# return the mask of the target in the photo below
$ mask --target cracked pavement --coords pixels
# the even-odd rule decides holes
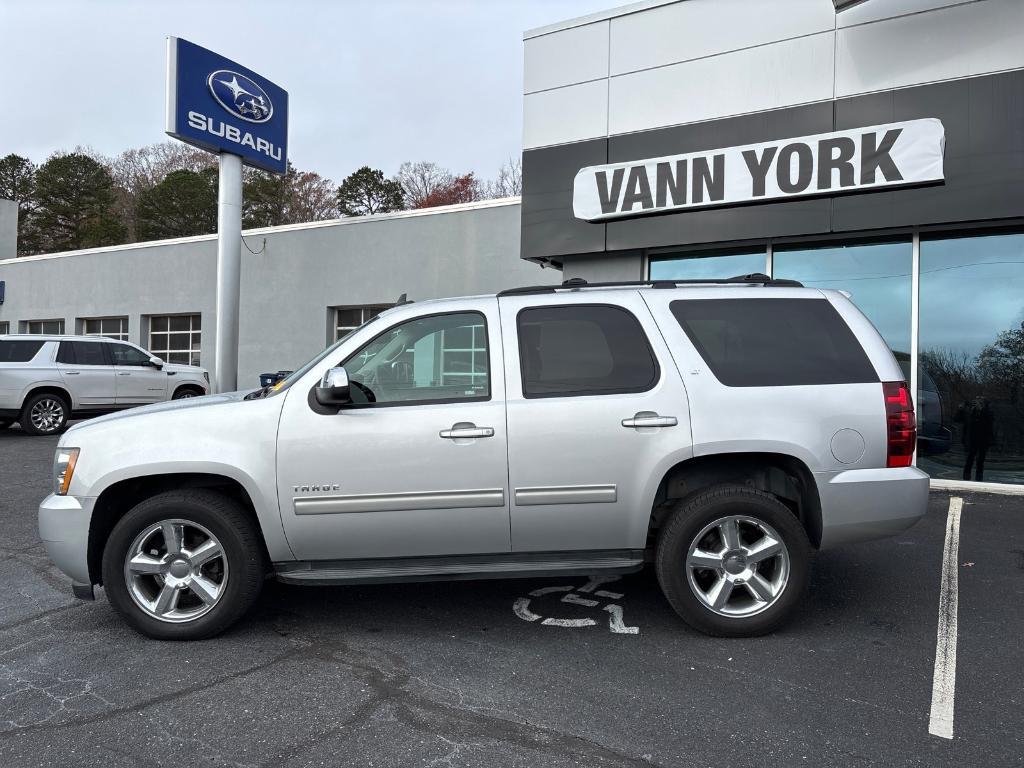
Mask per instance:
[[[805,608],[793,624],[772,637],[748,640],[713,639],[691,632],[671,613],[650,571],[625,577],[611,586],[634,634],[611,633],[607,613],[542,591],[560,585],[584,586],[585,578],[320,588],[284,586],[270,580],[254,612],[223,637],[199,643],[160,643],[142,638],[120,622],[99,592],[95,603],[74,601],[68,580],[50,564],[37,537],[35,507],[47,492],[55,439],[28,438],[15,428],[0,433],[0,766],[453,766],[698,766],[776,764],[1020,765],[1024,760],[1024,648],[1024,502],[1019,497],[966,495],[960,558],[974,564],[960,571],[960,626],[955,739],[948,741],[927,734],[947,495],[934,493],[927,519],[900,538],[819,554]],[[515,617],[513,604],[538,589],[530,609],[547,616],[597,619],[591,626],[549,626]]]

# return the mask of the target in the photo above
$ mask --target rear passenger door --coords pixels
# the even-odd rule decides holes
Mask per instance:
[[[64,340],[59,343],[56,359],[56,364],[61,376],[72,396],[73,408],[88,407],[100,408],[113,405],[115,396],[115,379],[113,366],[105,350],[105,343],[98,341]]]
[[[512,550],[517,551],[617,550],[644,548],[652,502],[664,469],[692,455],[687,397],[674,363],[638,291],[614,291],[614,303],[591,292],[560,293],[554,301],[550,296],[512,295],[499,299],[506,350],[507,408]]]

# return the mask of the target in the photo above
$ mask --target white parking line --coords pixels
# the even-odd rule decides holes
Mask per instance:
[[[948,510],[940,592],[936,653],[933,678],[932,700],[929,723],[929,734],[952,740],[953,732],[957,637],[958,585],[958,559],[960,520],[963,501],[961,497],[951,497]]]

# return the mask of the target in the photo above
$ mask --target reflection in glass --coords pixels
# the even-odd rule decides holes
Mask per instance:
[[[773,254],[773,277],[797,280],[809,287],[843,290],[851,294],[850,298],[873,323],[899,359],[906,364],[908,375],[911,332],[911,278],[913,255],[912,241],[903,242],[859,244],[842,246],[793,249],[776,248]]]
[[[754,252],[719,254],[703,254],[653,259],[650,264],[650,280],[686,280],[726,278],[755,273],[765,273],[767,259],[766,250],[762,249]]]
[[[919,339],[921,379],[933,382],[934,392],[918,401],[918,409],[922,430],[929,429],[938,436],[932,447],[919,442],[918,465],[934,477],[1024,484],[1024,279],[1024,233],[927,240],[921,242]]]

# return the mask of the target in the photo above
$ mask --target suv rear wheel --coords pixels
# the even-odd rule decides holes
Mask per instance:
[[[755,636],[773,632],[791,617],[805,592],[808,580],[811,550],[806,533],[792,511],[770,494],[742,485],[718,485],[680,501],[659,536],[655,568],[662,589],[673,608],[692,627],[713,636]]]
[[[104,588],[112,605],[133,627],[151,638],[167,640],[191,640],[211,637],[227,629],[254,604],[262,586],[266,565],[256,525],[235,500],[205,488],[162,493],[140,503],[118,522],[106,544],[102,566]]]
[[[24,431],[29,434],[38,436],[55,434],[61,431],[65,426],[69,416],[70,406],[64,397],[53,393],[46,392],[33,395],[25,402],[21,415],[20,423]]]

